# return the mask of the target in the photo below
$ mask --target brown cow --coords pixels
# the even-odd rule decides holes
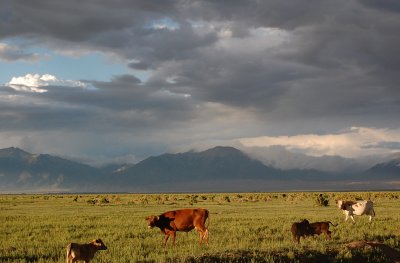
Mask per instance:
[[[310,235],[313,235],[314,231],[310,224],[308,220],[305,219],[300,222],[296,222],[292,224],[291,231],[293,236],[293,240],[298,243],[300,243],[300,238],[303,237]]]
[[[331,231],[329,231],[329,224],[333,225],[334,226],[338,226],[336,225],[335,225],[329,221],[325,221],[327,222],[315,222],[310,224],[313,230],[313,235],[319,235],[323,233],[325,234],[328,240],[332,239],[331,238]]]
[[[67,253],[66,262],[68,263],[72,262],[72,263],[76,262],[80,260],[84,261],[85,263],[89,263],[90,261],[98,250],[106,250],[107,248],[101,239],[97,239],[95,240],[94,240],[88,244],[84,244],[70,243],[67,247]]]
[[[164,245],[166,245],[170,235],[172,237],[172,243],[175,244],[176,231],[181,231],[188,232],[195,228],[199,234],[199,245],[201,245],[204,239],[208,246],[208,230],[205,225],[206,220],[209,216],[209,211],[206,209],[186,209],[171,211],[166,212],[158,216],[152,216],[146,217],[147,224],[149,229],[156,227],[160,228],[161,232],[165,234],[164,241]]]

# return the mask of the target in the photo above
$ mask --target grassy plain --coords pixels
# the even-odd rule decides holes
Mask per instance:
[[[380,241],[400,251],[400,192],[357,192],[347,193],[337,192],[323,193],[329,201],[329,206],[317,206],[316,199],[319,193],[309,192],[297,193],[239,193],[203,194],[113,194],[43,195],[0,195],[0,262],[65,262],[65,247],[70,242],[86,243],[96,238],[101,238],[108,247],[108,251],[101,251],[96,254],[94,262],[284,262],[391,262],[379,249],[366,248],[357,250],[350,250],[345,247],[346,243],[358,240]],[[163,236],[158,229],[148,230],[144,218],[149,215],[186,207],[203,207],[210,210],[210,246],[199,247],[197,243],[197,235],[194,231],[187,233],[177,233],[177,246],[164,248],[162,244]],[[326,240],[324,236],[309,237],[301,241],[300,245],[293,243],[290,230],[291,224],[305,218],[311,222],[328,220],[340,225],[331,228],[333,240]],[[335,205],[335,199],[369,199],[374,201],[376,216],[370,224],[366,216],[356,217],[356,224],[344,221],[344,216]]]

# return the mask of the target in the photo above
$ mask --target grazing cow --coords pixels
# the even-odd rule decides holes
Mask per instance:
[[[298,243],[300,243],[300,238],[303,237],[310,235],[313,235],[313,229],[310,224],[308,220],[305,219],[300,222],[296,222],[292,224],[291,229],[292,234],[293,236],[293,240]]]
[[[313,235],[319,235],[323,233],[325,234],[327,239],[330,240],[331,238],[331,231],[329,231],[329,224],[333,225],[334,226],[338,226],[336,225],[335,225],[329,221],[325,221],[327,222],[318,222],[310,223],[310,225],[313,230]]]
[[[205,225],[206,220],[209,216],[209,211],[206,209],[186,209],[171,211],[166,212],[158,216],[152,216],[146,217],[147,224],[149,229],[156,227],[160,228],[161,232],[165,234],[164,239],[164,245],[166,245],[168,240],[171,235],[172,237],[172,243],[175,244],[176,231],[181,231],[188,232],[195,228],[199,234],[199,245],[201,245],[204,239],[208,246],[208,230]]]
[[[373,208],[373,202],[369,200],[352,201],[348,201],[338,200],[338,207],[343,210],[343,211],[346,216],[345,220],[346,222],[350,216],[354,224],[355,222],[353,215],[369,215],[369,223],[373,219],[371,218],[375,216],[375,212]]]
[[[85,263],[89,263],[90,261],[98,250],[106,250],[107,248],[101,239],[97,239],[95,240],[94,240],[88,244],[84,244],[70,243],[67,247],[67,253],[66,262],[69,263],[73,262],[72,263],[76,262],[80,260],[84,261]]]

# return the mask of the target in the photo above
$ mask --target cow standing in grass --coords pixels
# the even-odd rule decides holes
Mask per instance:
[[[323,233],[324,233],[329,241],[331,238],[331,231],[329,231],[329,224],[333,224],[331,225],[336,226],[338,225],[335,225],[329,221],[320,222],[308,223],[310,222],[306,219],[305,219],[300,222],[296,222],[292,224],[291,231],[293,236],[293,240],[298,243],[300,243],[300,239],[301,237],[305,238],[306,236],[310,236],[319,235]]]
[[[307,219],[305,219],[300,222],[296,222],[292,224],[291,229],[292,234],[293,236],[293,240],[299,244],[300,242],[300,238],[303,237],[303,238],[310,235],[313,235],[314,231],[309,222]]]
[[[172,239],[172,243],[175,244],[176,231],[188,232],[194,229],[198,230],[199,236],[199,244],[200,246],[204,240],[208,246],[208,230],[205,224],[206,221],[209,216],[209,211],[206,209],[200,209],[186,209],[170,211],[164,213],[158,216],[153,216],[146,217],[147,224],[149,229],[156,227],[160,228],[161,232],[164,233],[164,245],[166,245],[168,240],[171,235]]]
[[[325,234],[327,239],[330,240],[331,238],[331,231],[329,231],[329,225],[338,226],[336,225],[335,225],[329,221],[326,221],[322,222],[318,222],[310,223],[310,225],[313,230],[313,235],[319,235],[323,233],[324,234]]]
[[[97,239],[95,240],[94,240],[88,244],[84,244],[70,243],[67,247],[67,251],[66,262],[69,263],[74,263],[78,261],[79,260],[86,262],[84,263],[89,263],[93,258],[95,254],[98,250],[106,250],[107,248],[101,239]]]
[[[357,215],[359,216],[364,215],[369,215],[369,222],[371,222],[373,217],[375,216],[375,212],[373,206],[373,202],[370,200],[350,201],[348,201],[338,200],[338,206],[343,212],[346,216],[345,221],[347,221],[349,217],[352,219],[353,223],[355,223],[354,217],[352,216]]]

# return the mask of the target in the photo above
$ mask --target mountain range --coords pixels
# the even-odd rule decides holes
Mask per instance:
[[[395,155],[391,160],[373,165],[365,170],[357,171],[350,169],[346,171],[333,171],[329,169],[321,170],[313,168],[278,168],[268,164],[268,161],[257,159],[235,148],[218,146],[201,152],[192,151],[173,154],[168,153],[150,157],[136,164],[114,165],[99,168],[47,154],[32,154],[18,148],[10,148],[0,149],[0,192],[4,193],[25,192],[238,192],[261,191],[326,190],[367,190],[400,189],[400,155]]]

